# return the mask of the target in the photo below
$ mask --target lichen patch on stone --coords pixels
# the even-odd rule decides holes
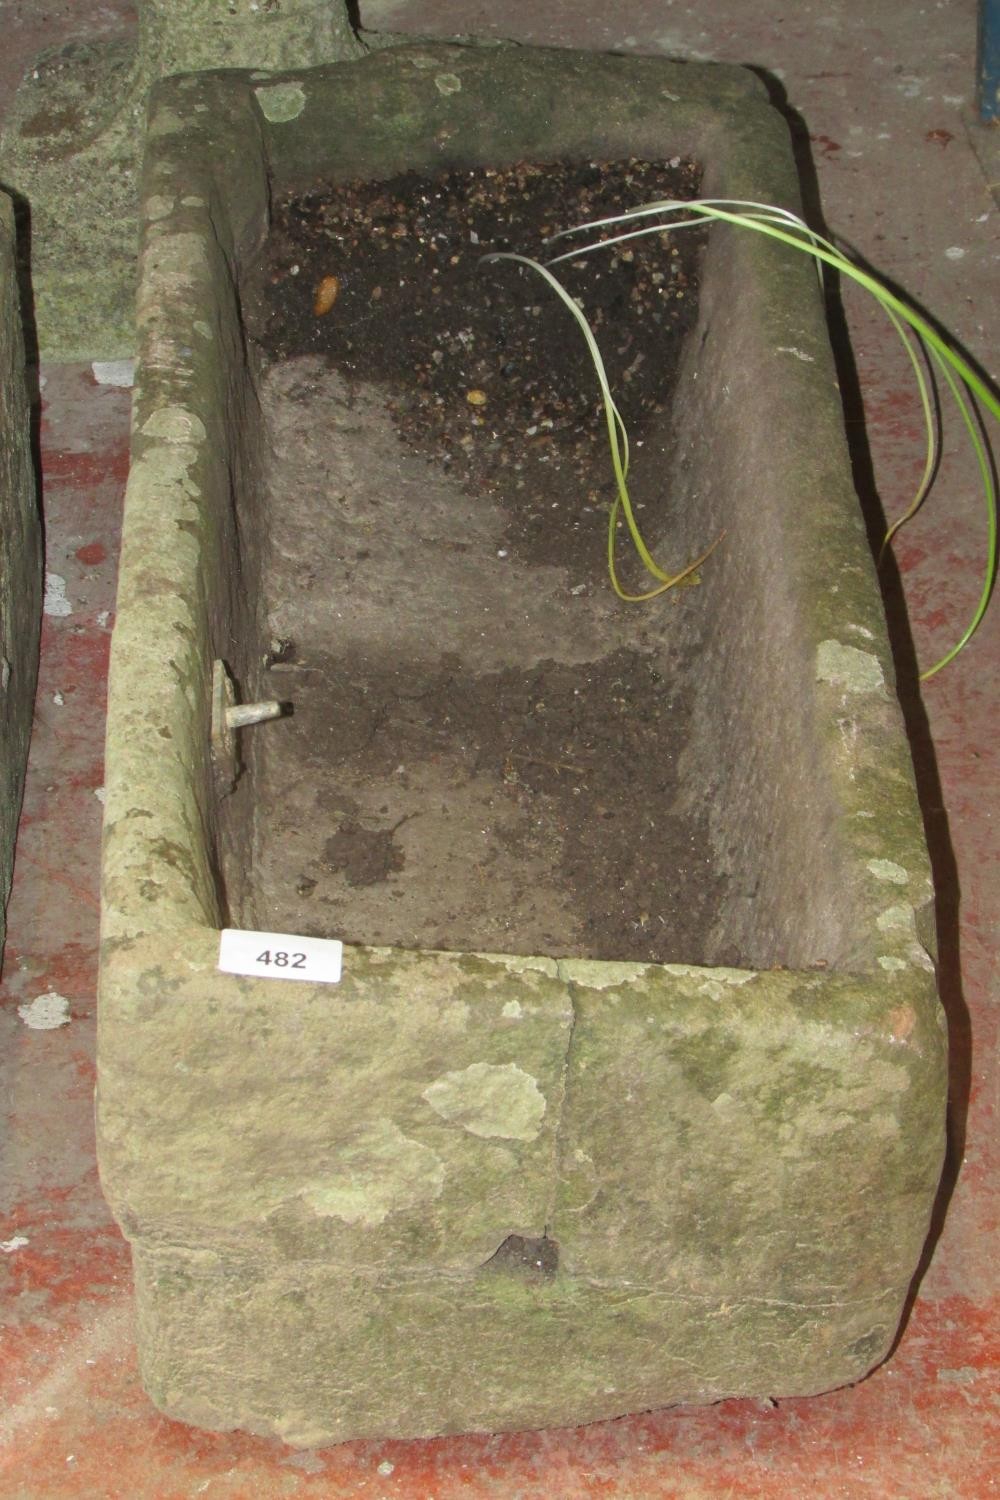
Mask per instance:
[[[884,673],[877,657],[872,653],[829,639],[820,643],[817,650],[816,671],[817,680],[827,682],[850,693],[863,693],[877,691],[885,687]]]
[[[717,985],[739,987],[748,983],[756,977],[755,971],[723,967],[706,968],[701,966],[678,964],[667,964],[663,966],[665,971],[673,976],[697,979],[704,982],[709,981]]]
[[[445,1165],[432,1149],[408,1137],[388,1118],[375,1122],[338,1151],[336,1168],[308,1186],[302,1193],[303,1200],[318,1216],[342,1219],[345,1223],[376,1227],[393,1213],[418,1207],[439,1197],[445,1181]]]
[[[464,1069],[445,1073],[424,1091],[422,1097],[444,1119],[479,1137],[531,1141],[537,1138],[546,1109],[546,1101],[534,1077],[512,1063],[502,1065],[475,1063]]]
[[[305,90],[299,83],[286,82],[255,88],[255,96],[265,118],[272,123],[285,123],[295,119],[302,113],[306,102]]]
[[[145,436],[157,438],[173,443],[187,443],[204,441],[207,435],[204,425],[198,415],[179,406],[158,408],[146,421],[140,429]]]
[[[558,962],[558,977],[566,983],[578,983],[593,989],[605,989],[630,983],[643,977],[649,971],[650,965],[635,962],[576,959],[566,959]]]
[[[814,356],[794,346],[777,346],[776,352],[790,354],[804,362],[814,363]]]
[[[912,942],[907,949],[907,955],[911,963],[929,973],[933,974],[935,970],[935,964],[931,956],[919,942]]]
[[[558,961],[551,958],[534,955],[515,955],[484,953],[479,956],[492,963],[500,964],[510,973],[516,975],[537,972],[555,978],[559,976],[559,968]]]
[[[909,875],[905,868],[893,861],[882,859],[872,859],[867,862],[867,868],[878,880],[905,886],[909,880]]]
[[[129,477],[129,491],[133,494],[162,492],[164,487],[176,488],[193,502],[199,494],[198,486],[190,473],[198,458],[198,449],[191,444],[175,443],[167,447],[159,447],[149,450],[139,458],[133,461]]]
[[[878,916],[876,924],[881,932],[914,930],[915,925],[913,909],[909,906],[897,905],[886,909]]]
[[[143,210],[146,218],[151,222],[157,221],[167,217],[174,211],[175,201],[171,196],[153,194],[146,198],[143,205]]]

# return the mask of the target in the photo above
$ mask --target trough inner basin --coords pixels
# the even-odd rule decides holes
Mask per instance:
[[[724,607],[716,558],[674,590],[642,603],[616,598],[607,567],[607,510],[615,491],[598,380],[582,334],[564,304],[533,268],[485,258],[498,250],[548,259],[547,235],[646,202],[697,195],[699,166],[675,156],[670,162],[550,162],[313,186],[277,197],[264,253],[247,281],[245,304],[255,347],[265,430],[261,575],[267,622],[267,693],[289,703],[288,718],[252,736],[251,859],[240,924],[379,945],[603,959],[745,965],[753,955],[726,927],[733,861],[709,826],[715,767],[691,748],[693,704],[715,686],[701,666],[706,614]],[[672,574],[714,538],[706,522],[677,526],[679,445],[671,407],[682,350],[695,324],[703,237],[690,231],[655,234],[558,266],[559,278],[587,312],[630,436],[632,503],[653,553]],[[656,583],[638,564],[619,519],[616,556],[625,592],[641,595]],[[756,961],[787,963],[788,952],[757,933]],[[725,718],[731,705],[716,694],[709,713]]]
[[[315,189],[279,204],[254,298],[267,439],[265,591],[274,691],[294,704],[291,718],[256,737],[253,897],[262,926],[396,946],[658,961],[677,951],[706,962],[726,876],[711,854],[705,810],[696,799],[680,804],[680,765],[697,677],[697,640],[678,636],[680,594],[634,605],[617,600],[608,577],[605,515],[614,486],[597,378],[583,338],[557,294],[531,269],[483,258],[495,250],[544,255],[546,233],[648,199],[693,195],[698,168],[675,159],[674,167],[632,161],[464,170]],[[669,405],[681,346],[696,317],[698,244],[689,233],[654,237],[558,269],[599,336],[635,453],[633,488],[640,521],[654,518],[663,557],[669,555]],[[645,586],[622,546],[622,574],[632,592]]]

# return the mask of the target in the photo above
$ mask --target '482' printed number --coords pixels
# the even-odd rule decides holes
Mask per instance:
[[[266,949],[257,956],[255,962],[267,966],[272,965],[277,968],[305,969],[306,964],[306,953],[292,953],[282,950]]]
[[[298,981],[307,985],[339,983],[342,975],[343,944],[340,940],[258,930],[222,929],[220,934],[218,967],[221,972],[241,975],[268,981]]]

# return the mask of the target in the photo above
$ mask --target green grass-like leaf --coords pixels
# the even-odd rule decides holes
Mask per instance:
[[[613,397],[600,349],[587,319],[579,305],[558,279],[541,263],[529,257],[509,252],[496,252],[483,257],[483,263],[505,260],[522,264],[540,275],[562,300],[577,322],[585,339],[597,376],[606,418],[609,445],[617,490],[609,515],[608,542],[608,567],[613,589],[626,602],[646,602],[689,578],[714,550],[720,537],[700,555],[678,572],[672,574],[662,569],[649,552],[636,520],[627,485],[630,454],[627,429]],[[631,595],[623,589],[617,573],[615,540],[619,513],[623,515],[634,546],[645,568],[658,582],[652,590]]]
[[[656,222],[575,248],[548,261],[548,266],[616,245],[633,238],[719,222],[760,233],[813,257],[821,277],[824,265],[867,290],[887,314],[908,355],[918,388],[926,431],[926,460],[923,475],[910,506],[888,529],[882,551],[921,506],[929,490],[937,462],[937,437],[931,398],[920,355],[920,347],[952,395],[977,460],[987,513],[987,554],[983,582],[976,608],[960,638],[933,666],[921,673],[921,681],[931,678],[958,655],[980,627],[991,598],[997,575],[997,499],[990,457],[978,426],[975,402],[1000,423],[1000,401],[953,344],[924,317],[879,280],[789,210],[744,200],[699,199],[684,201],[663,200],[562,231],[549,242],[650,217]],[[558,282],[554,282],[567,301],[572,302]],[[637,530],[630,526],[634,542]]]

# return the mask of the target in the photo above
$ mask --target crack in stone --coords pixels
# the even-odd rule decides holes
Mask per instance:
[[[558,1271],[559,1280],[567,1280],[593,1291],[623,1294],[631,1307],[646,1299],[674,1304],[712,1309],[723,1305],[734,1313],[746,1307],[770,1307],[806,1313],[869,1308],[875,1314],[884,1304],[891,1314],[908,1282],[886,1287],[875,1294],[835,1298],[804,1295],[798,1298],[769,1296],[763,1293],[726,1291],[686,1292],[676,1286],[578,1274],[560,1265]],[[308,1257],[295,1263],[299,1267],[313,1266],[322,1273],[339,1272],[352,1281],[369,1283],[373,1288],[442,1284],[465,1286],[489,1265],[492,1257],[468,1266],[406,1266],[391,1261],[360,1266],[347,1261],[340,1267],[324,1259]],[[224,1254],[218,1256],[223,1269],[234,1273],[244,1266],[275,1270],[275,1262],[249,1260]],[[203,1244],[170,1247],[169,1256],[190,1260],[201,1270],[206,1263]],[[155,1256],[162,1246],[142,1246]]]
[[[557,978],[564,984],[571,1011],[571,1018],[560,1079],[561,1093],[558,1118],[553,1131],[553,1178],[545,1213],[545,1236],[550,1234],[555,1216],[560,1185],[562,1181],[562,1167],[564,1152],[564,1138],[570,1082],[570,1070],[579,1015],[578,1007],[577,986],[574,981],[566,976],[563,962],[557,960],[555,965]]]

